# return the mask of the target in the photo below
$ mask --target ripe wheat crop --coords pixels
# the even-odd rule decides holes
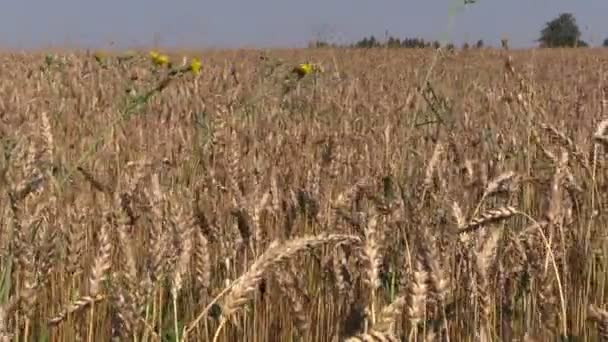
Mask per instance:
[[[608,89],[605,72],[606,52],[594,49],[515,51],[486,49],[461,51],[407,50],[308,49],[259,51],[210,51],[180,65],[181,53],[153,54],[112,55],[68,51],[46,56],[40,53],[0,54],[0,208],[0,341],[34,341],[543,341],[571,338],[608,341],[607,283],[608,279],[607,217]],[[294,66],[310,61],[307,71],[293,77]],[[437,52],[437,63],[428,69]]]

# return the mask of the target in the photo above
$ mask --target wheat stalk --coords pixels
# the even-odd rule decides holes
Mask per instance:
[[[314,249],[326,244],[333,244],[343,242],[360,243],[360,239],[354,236],[333,234],[323,234],[316,236],[308,236],[294,239],[281,244],[276,241],[270,244],[266,251],[253,263],[247,272],[240,277],[231,285],[231,289],[222,302],[222,322],[216,331],[214,341],[216,340],[223,325],[229,317],[248,301],[250,296],[256,289],[264,274],[270,270],[301,252]]]
[[[345,339],[344,342],[398,342],[399,339],[389,334],[377,331],[369,331],[369,332],[350,337]]]
[[[411,335],[415,340],[417,337],[417,331],[418,325],[424,318],[426,310],[427,286],[428,273],[424,268],[423,263],[417,258],[415,262],[415,266],[413,274],[413,280],[409,287],[409,292],[408,313],[412,328]]]
[[[223,301],[222,308],[222,315],[228,317],[248,301],[250,295],[254,292],[264,273],[275,267],[279,264],[288,260],[296,254],[304,251],[313,249],[326,244],[334,244],[342,242],[358,243],[361,240],[356,237],[348,235],[329,235],[325,234],[316,236],[308,236],[294,239],[281,244],[275,240],[267,249],[251,266],[248,271],[236,280],[231,287],[232,289]]]
[[[280,286],[282,293],[288,298],[290,305],[290,310],[294,319],[294,324],[298,332],[299,336],[303,338],[310,327],[310,321],[307,315],[307,311],[310,304],[310,300],[303,285],[297,280],[293,264],[291,266],[284,269],[275,269],[273,273]]]
[[[591,319],[597,323],[597,327],[598,335],[600,341],[604,342],[608,341],[608,311],[599,308],[592,304],[588,308],[587,313],[590,319]]]
[[[109,222],[106,221],[102,226],[99,234],[100,238],[99,245],[99,250],[91,268],[91,274],[89,280],[89,291],[88,295],[83,296],[72,302],[59,314],[49,320],[49,325],[57,325],[64,321],[67,316],[77,312],[89,306],[93,306],[95,303],[105,299],[105,296],[100,293],[102,281],[105,279],[111,265],[110,255],[111,251],[111,244],[109,232]],[[93,321],[93,312],[91,312],[91,325]],[[89,332],[92,334],[92,325]]]
[[[495,250],[500,234],[500,230],[490,230],[487,234],[486,239],[475,254],[475,268],[478,300],[480,304],[481,322],[481,329],[480,333],[489,335],[491,321],[490,319],[492,310],[490,292],[490,284],[489,282],[490,276],[488,272],[495,254]]]

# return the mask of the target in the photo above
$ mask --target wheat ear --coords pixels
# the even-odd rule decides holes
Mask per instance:
[[[316,236],[307,236],[291,240],[281,244],[276,241],[270,244],[268,248],[253,264],[246,273],[235,281],[223,302],[222,307],[222,321],[215,334],[214,341],[216,340],[223,325],[229,317],[248,301],[251,294],[255,291],[265,272],[275,268],[279,264],[291,258],[295,255],[306,250],[311,250],[326,244],[333,244],[342,242],[361,243],[361,240],[356,236],[336,234],[330,235],[323,234]]]
[[[474,218],[464,226],[459,228],[458,233],[460,234],[469,232],[474,230],[486,224],[493,223],[504,220],[513,216],[517,214],[517,210],[513,207],[508,206],[489,210],[483,212],[478,216]]]
[[[377,331],[369,331],[365,333],[350,337],[344,340],[344,342],[399,342],[399,339],[394,336],[390,334]]]
[[[101,227],[100,236],[100,244],[98,254],[95,259],[91,271],[91,275],[89,281],[89,294],[81,297],[67,306],[64,311],[49,320],[48,324],[52,326],[61,323],[70,314],[74,313],[105,299],[105,296],[100,294],[100,287],[102,282],[105,278],[111,266],[111,245],[109,233],[109,223],[105,222]]]

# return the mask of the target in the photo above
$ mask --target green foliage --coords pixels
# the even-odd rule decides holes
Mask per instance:
[[[174,327],[170,325],[166,327],[163,331],[162,340],[164,342],[175,342],[179,341],[177,337],[177,333],[179,330],[179,332],[183,331],[184,325],[183,321],[179,321],[177,327],[178,327],[178,331],[176,331]],[[167,317],[167,322],[171,322],[171,318]]]
[[[589,45],[585,42],[580,40],[581,34],[580,30],[576,22],[574,15],[570,13],[563,13],[554,19],[546,23],[544,28],[540,31],[540,38],[536,41],[540,42],[541,47],[555,48],[556,47],[585,47]]]

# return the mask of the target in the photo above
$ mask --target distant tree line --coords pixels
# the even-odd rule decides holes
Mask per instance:
[[[552,20],[546,23],[540,32],[540,36],[536,41],[541,48],[552,48],[565,47],[580,48],[590,46],[587,42],[581,39],[581,33],[573,13],[562,13]],[[407,38],[401,39],[396,37],[390,36],[382,42],[372,35],[351,44],[345,45],[338,45],[320,41],[313,42],[308,46],[317,48],[326,47],[375,48],[438,48],[442,45],[437,41],[430,42],[420,38]],[[461,49],[477,48],[481,48],[485,46],[483,40],[478,40],[474,46],[464,42]],[[449,50],[456,48],[454,43],[449,43],[444,46]],[[501,42],[502,47],[508,49],[507,39],[503,39]],[[603,42],[603,47],[608,47],[608,37]]]
[[[315,41],[310,43],[308,47],[315,48],[331,47],[354,48],[415,48],[419,49],[426,48],[431,48],[438,49],[442,44],[437,40],[433,41],[427,41],[421,38],[406,38],[402,39],[396,37],[390,36],[384,41],[379,40],[373,35],[371,35],[351,44],[343,45],[332,44],[322,41]],[[474,47],[479,48],[485,47],[483,40],[478,40]],[[444,45],[448,50],[455,49],[455,45],[452,43],[448,43]],[[469,44],[465,42],[463,49],[471,48]]]
[[[402,39],[390,36],[387,40],[383,43],[379,41],[373,36],[363,38],[363,39],[353,44],[352,43],[352,47],[361,48],[387,47],[390,48],[428,48],[432,46],[437,48],[441,45],[438,41],[432,42],[426,41],[420,38],[408,38]]]

